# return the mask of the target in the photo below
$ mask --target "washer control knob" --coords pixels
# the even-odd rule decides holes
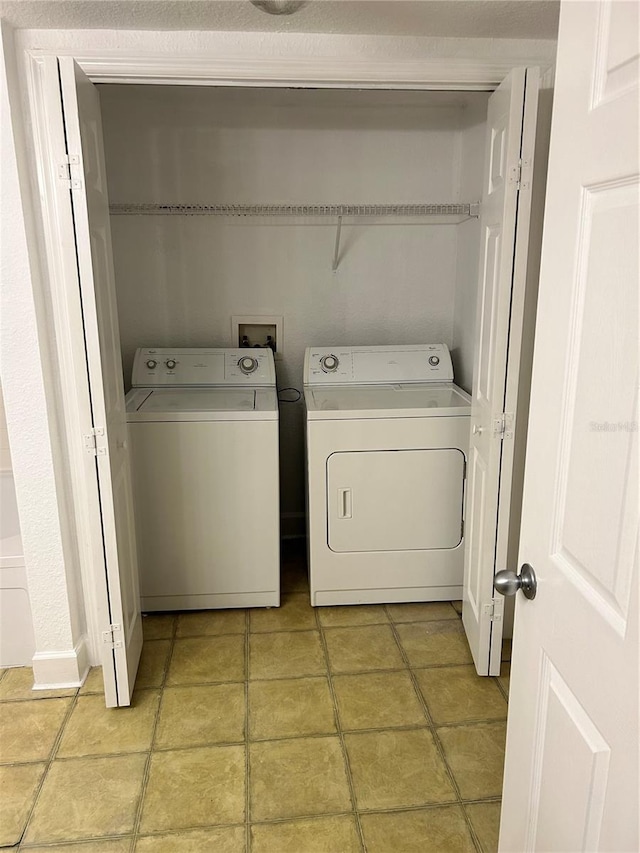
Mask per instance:
[[[258,363],[257,359],[250,357],[243,357],[238,361],[238,365],[240,369],[243,373],[247,375],[255,372],[258,367]]]
[[[437,366],[440,362],[440,358],[435,355],[431,355],[428,360],[430,365],[435,366]]]
[[[154,369],[157,365],[157,361],[152,359],[150,359],[146,362],[146,366],[150,369]]]
[[[321,367],[324,372],[328,373],[335,372],[339,365],[339,360],[334,354],[330,354],[321,357],[320,362]]]
[[[165,363],[166,367],[170,370],[173,370],[176,366],[177,362],[173,359],[168,359]]]

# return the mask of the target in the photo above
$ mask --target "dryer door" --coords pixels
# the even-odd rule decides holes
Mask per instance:
[[[417,450],[342,452],[331,454],[327,463],[328,517],[328,544],[333,551],[348,552],[427,550],[456,548],[462,541],[463,516],[464,454],[456,449],[423,449]]]

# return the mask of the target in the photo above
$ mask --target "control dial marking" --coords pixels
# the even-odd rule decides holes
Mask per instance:
[[[322,369],[325,373],[329,373],[334,372],[338,369],[339,364],[339,360],[336,356],[332,354],[321,356],[320,361],[320,365]]]
[[[246,375],[250,374],[256,371],[258,367],[258,363],[257,359],[250,357],[245,356],[239,359],[238,364],[241,371]]]

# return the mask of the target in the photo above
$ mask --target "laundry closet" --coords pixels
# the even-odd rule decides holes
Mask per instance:
[[[128,389],[135,349],[140,346],[185,347],[236,347],[231,321],[236,315],[278,316],[284,321],[275,360],[279,387],[301,388],[304,350],[308,345],[372,345],[444,342],[452,351],[457,383],[470,392],[472,383],[479,243],[478,202],[482,191],[487,93],[102,85],[100,91],[124,380]],[[302,404],[281,402],[281,511],[284,536],[304,533],[304,452]],[[373,209],[374,214],[340,217],[320,212],[322,205]],[[263,205],[308,206],[309,212],[260,214]],[[243,213],[236,216],[215,212],[236,204]],[[390,214],[377,213],[386,204]]]
[[[443,344],[451,350],[455,383],[472,395],[472,425],[465,486],[464,548],[467,560],[463,619],[478,671],[489,675],[499,668],[503,613],[491,587],[496,564],[505,565],[517,547],[517,496],[520,491],[526,417],[516,418],[519,394],[526,406],[541,206],[532,212],[532,181],[540,76],[537,69],[513,69],[496,91],[462,91],[94,84],[69,59],[58,60],[90,394],[100,498],[110,614],[122,611],[123,641],[113,642],[129,676],[119,695],[130,693],[142,640],[135,574],[134,510],[125,472],[129,462],[122,401],[129,386],[135,350],[140,347],[239,347],[238,318],[268,319],[278,327],[275,365],[280,396],[280,513],[283,537],[305,535],[304,408],[295,391],[301,391],[305,347]],[[111,597],[114,589],[121,598],[114,611]],[[106,443],[109,458],[99,458]]]

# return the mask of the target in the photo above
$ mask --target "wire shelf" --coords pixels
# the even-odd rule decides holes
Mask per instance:
[[[111,215],[180,215],[185,216],[212,215],[237,217],[250,216],[351,217],[401,217],[452,216],[475,217],[479,216],[479,203],[453,203],[447,204],[329,204],[325,205],[311,204],[116,204],[110,205]]]

